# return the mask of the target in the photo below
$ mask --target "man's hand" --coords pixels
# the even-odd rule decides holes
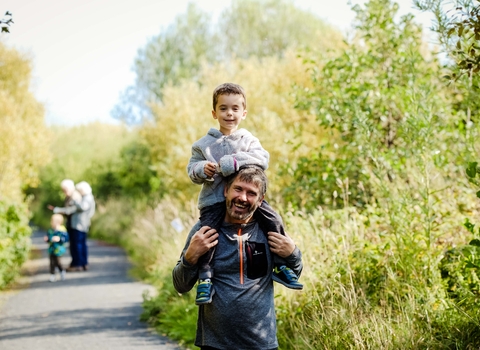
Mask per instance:
[[[185,253],[184,258],[188,263],[193,265],[197,264],[199,258],[203,255],[210,249],[218,244],[218,234],[216,230],[211,228],[207,226],[202,226],[192,237],[190,243]]]
[[[215,175],[216,171],[216,167],[217,167],[216,163],[211,162],[207,162],[204,167],[204,171],[205,175],[209,178],[211,178]]]
[[[292,254],[296,246],[292,239],[288,235],[284,236],[276,232],[268,232],[268,242],[270,249],[270,251],[274,253],[283,258],[286,258]]]

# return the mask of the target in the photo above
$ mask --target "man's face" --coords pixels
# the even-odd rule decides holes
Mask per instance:
[[[225,188],[224,192],[226,199],[226,221],[229,223],[245,223],[249,222],[255,211],[261,203],[264,197],[261,193],[259,187],[255,184],[242,181],[236,178],[229,188]]]
[[[62,191],[65,195],[66,196],[68,197],[72,195],[74,191],[74,189],[73,188],[65,187],[61,187]]]

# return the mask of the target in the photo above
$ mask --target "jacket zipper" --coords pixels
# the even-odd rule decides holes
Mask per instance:
[[[239,228],[237,236],[238,236],[240,259],[240,284],[242,285],[244,284],[243,267],[243,251],[242,232],[241,228]]]

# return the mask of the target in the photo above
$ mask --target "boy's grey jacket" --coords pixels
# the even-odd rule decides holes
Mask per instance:
[[[188,174],[192,182],[203,185],[198,198],[198,205],[199,209],[206,207],[225,200],[224,193],[223,179],[237,171],[242,165],[257,165],[261,167],[265,170],[268,168],[269,157],[269,153],[261,146],[260,141],[245,129],[239,129],[230,135],[224,135],[218,129],[211,128],[206,135],[197,141],[192,146],[192,154],[187,168]],[[215,175],[212,181],[208,181],[204,171],[204,167],[207,162],[213,162],[219,164],[220,168],[220,173]]]
[[[82,232],[88,232],[91,224],[91,219],[95,212],[95,203],[94,198],[92,194],[81,196],[77,191],[71,197],[66,199],[65,203],[65,207],[55,207],[53,211],[55,213],[59,213],[67,215],[69,218],[69,227]]]
[[[208,346],[220,349],[273,349],[278,347],[276,332],[276,317],[274,305],[274,289],[272,279],[272,257],[268,248],[267,238],[256,222],[251,222],[245,225],[223,223],[219,231],[218,248],[213,259],[213,267],[215,271],[212,281],[215,289],[215,293],[211,304],[201,305],[199,308],[195,346]],[[198,279],[199,265],[189,265],[183,257],[192,237],[202,226],[199,221],[190,232],[180,259],[173,270],[173,282],[176,289],[180,294],[190,291]],[[268,267],[264,276],[252,279],[248,277],[248,267],[246,249],[246,241],[264,245]],[[300,250],[296,247],[292,255],[286,258],[287,264],[299,277],[303,268]],[[240,281],[243,274],[243,285]]]

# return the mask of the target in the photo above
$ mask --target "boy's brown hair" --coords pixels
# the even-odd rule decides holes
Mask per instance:
[[[225,83],[216,87],[213,93],[213,109],[214,111],[218,102],[218,97],[221,95],[228,95],[232,94],[237,95],[241,95],[243,98],[243,108],[246,109],[246,94],[244,89],[240,85],[232,83]]]

